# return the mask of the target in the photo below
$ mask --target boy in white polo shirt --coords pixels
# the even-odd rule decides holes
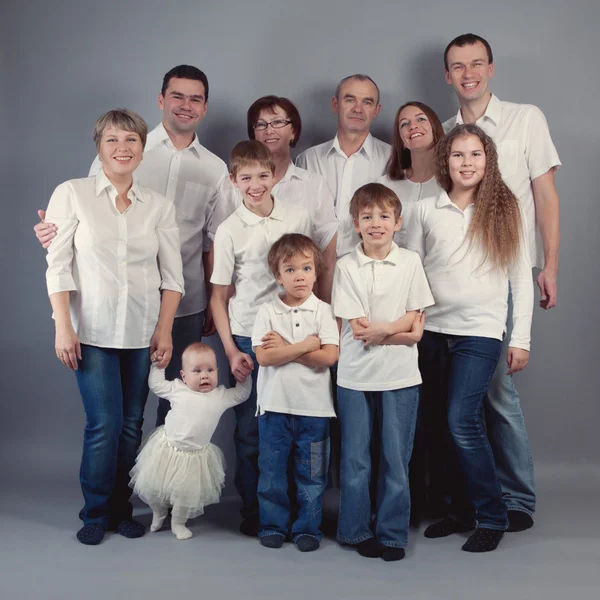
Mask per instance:
[[[341,465],[341,494],[337,536],[340,542],[355,546],[361,556],[391,561],[404,559],[407,542],[410,512],[410,496],[408,482],[408,465],[411,455],[417,412],[421,379],[418,367],[417,341],[422,337],[425,316],[422,309],[435,304],[418,254],[399,247],[393,242],[393,234],[401,228],[401,204],[395,193],[382,184],[370,183],[358,189],[351,200],[350,209],[355,228],[362,240],[352,252],[338,261],[334,278],[333,303],[335,315],[342,319],[342,326],[337,385],[337,410],[342,440]],[[370,450],[371,435],[374,427],[378,430],[381,443],[379,472],[377,479],[377,505],[372,508],[369,490],[371,465]]]
[[[288,495],[288,462],[292,455],[294,479],[297,487],[297,517],[291,525],[291,538],[301,552],[317,550],[321,539],[321,499],[327,483],[330,417],[335,416],[329,367],[338,360],[339,330],[330,305],[318,299],[311,291],[324,261],[319,249],[308,237],[298,234],[286,234],[275,243],[268,254],[268,263],[272,273],[284,289],[284,294],[260,306],[252,334],[252,345],[260,365],[257,386],[260,442],[258,495],[260,523],[259,534],[262,546],[279,549],[290,532],[290,501]]]
[[[211,280],[212,288],[211,307],[216,327],[236,381],[243,381],[251,372],[253,384],[250,397],[246,402],[235,407],[236,423],[234,438],[236,453],[235,484],[242,500],[240,532],[253,536],[258,533],[258,505],[257,496],[258,470],[258,428],[256,416],[256,383],[257,377],[256,358],[252,349],[251,333],[259,306],[277,297],[277,284],[267,264],[267,255],[272,244],[284,234],[294,232],[311,235],[312,229],[309,214],[303,207],[289,205],[284,208],[271,194],[274,183],[275,166],[269,151],[262,143],[254,140],[237,143],[230,156],[230,178],[241,193],[243,202],[232,215],[217,228],[214,241],[214,266]],[[236,289],[229,300],[229,287],[233,284]]]

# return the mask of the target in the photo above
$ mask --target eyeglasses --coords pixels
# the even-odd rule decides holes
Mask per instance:
[[[266,130],[269,125],[275,129],[279,129],[291,124],[291,120],[287,119],[276,119],[270,122],[259,121],[252,127],[256,131],[262,131]]]

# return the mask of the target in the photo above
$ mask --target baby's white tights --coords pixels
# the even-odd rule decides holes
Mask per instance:
[[[171,530],[178,540],[184,540],[192,537],[192,531],[185,526],[187,519],[179,519],[172,516],[171,521]],[[161,528],[168,513],[168,507],[160,505],[152,505],[151,507],[153,515],[150,531],[155,532]]]

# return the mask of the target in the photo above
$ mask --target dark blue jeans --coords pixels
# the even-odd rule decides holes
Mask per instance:
[[[175,318],[173,324],[172,333],[173,351],[171,360],[165,371],[165,376],[167,380],[174,380],[180,377],[182,354],[186,347],[192,343],[201,341],[205,318],[205,312],[201,312],[194,314]],[[164,425],[166,416],[171,407],[170,402],[160,397],[158,401],[156,426]]]
[[[233,338],[239,350],[249,355],[254,363],[254,368],[251,374],[252,380],[252,388],[250,396],[246,401],[233,407],[236,417],[236,426],[234,434],[234,439],[236,454],[236,459],[234,483],[242,501],[241,518],[258,518],[258,507],[257,492],[259,471],[258,467],[259,441],[258,420],[256,416],[256,387],[259,367],[252,345],[250,337],[233,335]],[[235,381],[232,377],[232,386]]]
[[[507,513],[484,423],[483,402],[491,379],[497,365],[501,349],[501,341],[485,337],[449,335],[426,331],[419,345],[420,360],[428,366],[427,375],[423,380],[423,394],[439,398],[438,406],[446,406],[447,426],[454,451],[449,453],[447,464],[448,472],[447,479],[452,499],[450,516],[466,524],[472,524],[476,521],[479,527],[504,531],[507,526]]]
[[[133,466],[142,437],[143,412],[148,394],[148,379],[150,364],[148,348],[126,350],[102,348],[81,344],[82,357],[76,376],[86,415],[83,450],[80,472],[80,480],[85,504],[79,515],[84,523],[97,523],[106,528],[114,527],[120,520],[131,518],[132,508],[130,501],[129,472]]]
[[[260,523],[259,537],[276,534],[287,537],[290,532],[291,508],[288,493],[288,466],[291,455],[294,481],[296,485],[297,516],[291,527],[291,535],[293,542],[301,535],[309,535],[319,540],[323,537],[320,528],[322,515],[321,506],[321,499],[326,486],[329,462],[329,418],[302,416],[271,412],[267,412],[258,418],[260,445],[258,495]]]
[[[352,390],[338,386],[338,398],[337,413],[341,428],[341,491],[337,538],[341,543],[356,544],[374,537],[382,544],[390,547],[403,548],[407,546],[410,514],[410,497],[408,481],[408,466],[411,455],[419,398],[419,386],[387,391],[367,392]],[[372,508],[370,489],[371,477],[371,441],[375,429],[379,432],[380,447],[375,509]],[[372,524],[373,512],[376,516],[375,528]]]

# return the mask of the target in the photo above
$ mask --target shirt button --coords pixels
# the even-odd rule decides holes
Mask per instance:
[[[298,313],[298,309],[294,309],[294,313]]]
[[[295,326],[298,327],[301,325],[298,323],[296,323]]]

